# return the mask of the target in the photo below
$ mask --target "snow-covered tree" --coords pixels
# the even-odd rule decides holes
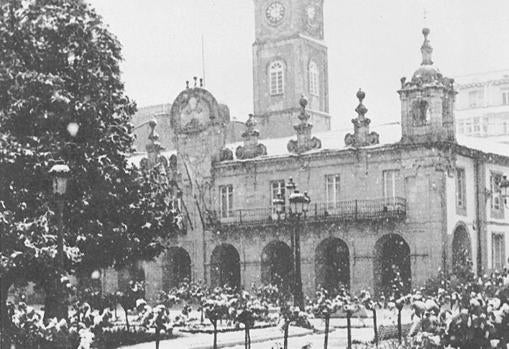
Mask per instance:
[[[118,41],[108,30],[94,10],[82,0],[28,0],[24,1],[10,1],[0,7],[0,229],[2,242],[0,250],[0,312],[5,320],[5,302],[8,289],[20,275],[39,284],[50,294],[55,294],[55,279],[67,272],[92,270],[110,266],[121,267],[131,260],[152,258],[163,251],[163,238],[175,230],[167,199],[168,185],[159,183],[159,168],[143,171],[128,165],[127,157],[132,152],[133,136],[130,120],[135,111],[135,104],[125,95],[120,76],[121,47]],[[63,160],[71,170],[64,211],[64,232],[65,270],[58,270],[56,263],[55,201],[52,194],[49,168]],[[75,137],[70,136],[67,128],[70,123],[77,123],[80,129]],[[46,313],[55,309],[47,300]]]

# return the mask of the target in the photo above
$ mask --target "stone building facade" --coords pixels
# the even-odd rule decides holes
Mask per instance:
[[[303,291],[310,296],[317,286],[334,287],[345,285],[355,291],[365,287],[383,293],[397,271],[408,289],[421,285],[440,270],[450,270],[468,258],[476,272],[503,267],[507,262],[506,252],[509,248],[509,223],[498,184],[503,175],[509,173],[509,149],[477,139],[456,135],[454,115],[455,90],[453,80],[443,76],[433,63],[428,29],[423,29],[422,62],[410,79],[400,79],[401,123],[371,130],[365,92],[358,91],[352,131],[347,134],[329,129],[326,50],[323,44],[322,0],[255,0],[257,40],[254,45],[255,100],[254,113],[238,132],[233,132],[227,107],[220,105],[211,93],[202,86],[187,86],[157,118],[164,125],[160,136],[153,137],[158,127],[144,115],[138,121],[138,135],[150,135],[146,151],[134,154],[130,162],[147,166],[164,166],[175,189],[173,204],[181,213],[183,225],[181,231],[169,239],[167,252],[154,261],[138,261],[122,272],[104,271],[102,282],[106,291],[125,287],[127,280],[143,278],[147,284],[147,298],[155,297],[158,290],[171,288],[186,278],[214,286],[227,284],[247,288],[254,284],[277,282],[289,284],[293,278],[292,233],[300,230]],[[306,191],[312,200],[307,215],[296,224],[289,220],[288,207],[278,215],[272,200],[280,193],[288,202],[290,177],[300,191]],[[307,98],[300,95],[310,95],[309,76],[317,82],[312,87],[320,95]],[[284,62],[282,75],[280,65],[268,70],[273,59]],[[308,63],[316,58],[318,79],[315,66]],[[166,148],[154,146],[156,142],[164,143]]]
[[[509,70],[475,74],[457,77],[457,82],[456,86],[458,93],[456,109],[457,129],[457,134],[488,138],[505,143],[509,143]]]

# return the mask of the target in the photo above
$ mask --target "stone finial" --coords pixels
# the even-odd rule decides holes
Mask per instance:
[[[197,81],[199,79],[195,76],[193,78],[194,82],[194,86],[196,89],[197,85]]]
[[[260,133],[256,128],[257,124],[256,120],[253,114],[249,114],[249,117],[246,123],[247,130],[242,134],[244,141],[244,145],[237,147],[236,151],[236,155],[237,159],[248,159],[253,158],[264,155],[267,155],[267,150],[264,144],[258,143]]]
[[[203,88],[204,84],[204,79],[202,78],[199,79],[200,85],[200,87]]]
[[[422,58],[422,62],[421,65],[433,65],[432,56],[433,49],[430,44],[430,39],[429,41],[428,37],[430,33],[430,29],[428,28],[423,28],[422,32],[424,36],[424,41],[421,47]]]
[[[189,89],[189,80],[187,80],[186,83],[186,89]]]
[[[310,117],[309,113],[307,113],[306,109],[308,102],[307,98],[303,94],[299,101],[300,106],[301,110],[298,116],[300,123],[293,126],[297,134],[297,140],[290,140],[288,143],[287,148],[290,153],[295,153],[299,154],[310,150],[317,149],[321,149],[321,141],[315,137],[311,137],[311,130],[313,126],[309,121]]]
[[[366,95],[360,88],[355,96],[359,99],[359,104],[355,110],[359,116],[351,120],[354,126],[354,134],[349,133],[345,137],[345,146],[351,146],[356,148],[365,146],[374,145],[379,143],[379,135],[375,132],[369,132],[369,125],[371,120],[365,116],[368,110],[363,103],[363,101]]]

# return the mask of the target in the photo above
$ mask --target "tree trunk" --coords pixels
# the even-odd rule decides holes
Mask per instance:
[[[402,323],[401,314],[402,310],[398,309],[397,328],[398,326],[398,339],[400,345],[402,342]]]
[[[245,326],[245,349],[250,349],[250,336],[249,327],[247,326]]]
[[[378,334],[377,321],[377,317],[376,308],[372,310],[373,314],[373,318],[374,334],[374,339],[376,347],[377,349],[378,347]]]
[[[156,349],[159,349],[160,341],[160,329],[156,329]]]
[[[351,327],[351,319],[352,313],[349,311],[347,311],[347,338],[348,344],[347,348],[350,349],[352,349],[352,344]]]
[[[213,345],[213,349],[217,349],[217,320],[213,322],[214,332]]]
[[[328,347],[328,342],[329,330],[330,316],[326,316],[325,319],[325,332],[324,345],[324,349],[327,349]]]
[[[130,332],[130,328],[128,316],[128,310],[124,308],[123,309],[125,313],[126,327],[128,333]]]
[[[289,328],[289,324],[285,324],[284,331],[284,349],[288,349],[288,342]]]

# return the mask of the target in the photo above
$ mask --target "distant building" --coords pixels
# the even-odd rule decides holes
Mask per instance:
[[[487,137],[500,142],[509,143],[509,70],[493,72],[467,75],[456,78],[456,88],[458,92],[455,115],[456,119],[457,134],[479,137]]]
[[[182,229],[168,241],[168,251],[154,261],[139,261],[119,273],[107,269],[102,286],[109,291],[125,287],[130,279],[144,279],[147,283],[147,298],[153,298],[160,289],[167,290],[185,279],[202,280],[212,286],[227,285],[248,288],[254,283],[292,282],[294,266],[292,251],[294,225],[282,222],[289,208],[278,216],[272,201],[280,192],[287,203],[289,177],[293,178],[299,190],[308,192],[312,201],[301,236],[301,261],[304,292],[310,297],[318,286],[333,288],[342,284],[355,291],[365,287],[380,292],[388,289],[398,271],[407,289],[422,285],[441,269],[450,270],[471,260],[476,273],[506,267],[509,247],[509,218],[499,186],[502,176],[509,174],[509,149],[487,140],[456,134],[454,107],[456,95],[453,80],[442,75],[433,63],[428,29],[423,30],[422,61],[410,79],[400,79],[401,123],[370,127],[364,92],[359,90],[352,130],[330,130],[328,110],[327,65],[326,48],[323,43],[323,0],[255,0],[256,40],[254,46],[254,114],[243,124],[231,121],[227,107],[218,103],[214,96],[199,83],[188,84],[170,105],[140,110],[132,122],[136,125],[138,152],[130,158],[131,163],[142,166],[164,166],[174,193],[172,204],[182,217]],[[152,115],[161,126],[149,122]],[[158,143],[167,146],[162,151]]]

